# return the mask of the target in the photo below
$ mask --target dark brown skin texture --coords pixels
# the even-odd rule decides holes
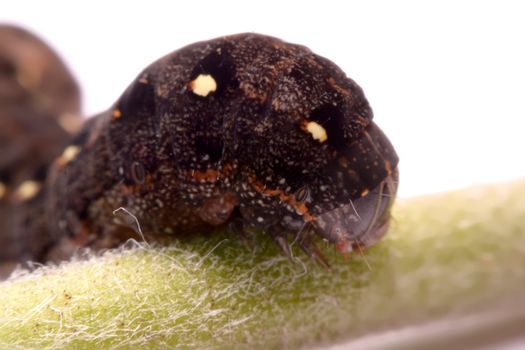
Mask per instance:
[[[130,238],[164,243],[216,228],[226,228],[244,238],[251,229],[262,229],[272,236],[286,254],[290,255],[289,242],[294,239],[305,252],[325,266],[329,265],[315,247],[313,236],[332,242],[343,253],[371,246],[385,234],[390,218],[390,207],[396,194],[398,157],[388,139],[372,121],[372,111],[360,87],[332,62],[314,54],[307,48],[258,34],[239,34],[189,45],[158,60],[144,70],[109,110],[88,120],[72,141],[68,136],[57,140],[62,146],[65,139],[69,146],[51,162],[42,187],[34,197],[23,201],[23,210],[30,214],[25,221],[4,229],[23,233],[30,251],[11,253],[0,247],[0,261],[29,259],[39,261],[66,259],[81,248],[100,249],[114,247]],[[10,187],[2,205],[12,206],[13,191]],[[34,142],[29,132],[24,142]],[[14,113],[5,118],[18,118]],[[140,233],[135,217],[142,227]]]
[[[36,221],[43,220],[41,201],[35,198],[36,203],[22,201],[16,190],[27,180],[33,180],[40,184],[46,179],[48,166],[62,151],[72,139],[71,133],[76,125],[80,125],[81,119],[78,115],[80,111],[80,94],[76,82],[58,56],[42,41],[26,31],[12,26],[0,25],[0,277],[2,273],[2,266],[10,266],[21,261],[33,259],[42,251],[42,245],[50,244],[45,236],[38,236],[43,232],[34,232],[26,229]]]

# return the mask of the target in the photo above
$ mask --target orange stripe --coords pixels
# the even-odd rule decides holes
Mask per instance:
[[[254,176],[251,177],[251,181],[256,191],[262,194],[269,196],[278,196],[281,201],[286,203],[296,210],[296,212],[302,216],[306,222],[309,222],[315,220],[315,217],[309,213],[309,211],[305,204],[296,200],[294,195],[287,195],[283,190],[279,189],[266,189]]]
[[[205,171],[192,171],[188,172],[188,176],[200,182],[200,181],[213,182],[217,182],[219,178],[227,176],[231,173],[232,167],[228,164],[226,164],[223,168],[223,169],[219,171],[220,170],[209,169]]]

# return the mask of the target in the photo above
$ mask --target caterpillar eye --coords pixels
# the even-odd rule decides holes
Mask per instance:
[[[308,201],[310,198],[310,190],[308,186],[303,186],[297,190],[294,196],[297,201],[302,202]]]

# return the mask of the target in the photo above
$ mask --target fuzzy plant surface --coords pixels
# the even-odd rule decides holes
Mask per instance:
[[[455,331],[461,333],[461,319],[482,313],[490,319],[513,319],[504,316],[525,310],[525,180],[399,201],[394,210],[394,219],[390,232],[384,240],[363,254],[355,254],[346,259],[328,245],[321,248],[333,266],[333,272],[323,269],[295,249],[294,263],[280,255],[274,243],[264,233],[254,237],[252,248],[228,233],[208,234],[167,247],[152,247],[144,243],[129,242],[121,249],[75,260],[54,267],[44,266],[30,273],[20,271],[17,276],[0,283],[0,349],[50,349],[223,348],[256,349],[320,347],[336,344],[354,344],[353,348],[374,348],[366,339],[372,335],[416,325],[433,324],[438,320],[454,325]],[[474,332],[466,333],[463,340],[476,336]]]

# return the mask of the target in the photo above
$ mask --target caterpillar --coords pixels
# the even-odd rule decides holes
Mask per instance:
[[[114,247],[130,238],[166,243],[173,239],[188,237],[215,228],[223,228],[241,236],[253,229],[262,230],[271,236],[286,255],[291,256],[290,242],[293,238],[304,252],[324,266],[330,266],[315,245],[315,236],[332,243],[342,253],[371,247],[387,232],[398,182],[398,157],[390,141],[373,121],[373,112],[361,88],[331,61],[315,54],[305,47],[260,34],[249,33],[226,36],[189,45],[163,57],[143,70],[108,110],[87,120],[76,134],[67,133],[63,117],[78,114],[79,102],[77,85],[60,60],[35,38],[25,40],[29,50],[47,52],[48,66],[41,65],[40,79],[48,79],[62,95],[47,94],[53,87],[41,85],[31,90],[24,81],[24,57],[16,58],[5,37],[19,30],[4,27],[0,30],[1,118],[0,132],[1,230],[0,263],[14,263],[28,260],[45,262],[66,259],[80,248],[102,249]],[[124,208],[140,222],[141,233],[127,215],[113,215],[117,208]],[[14,130],[26,121],[33,125],[16,135]],[[57,106],[43,109],[42,101]],[[22,98],[10,96],[17,88]]]

